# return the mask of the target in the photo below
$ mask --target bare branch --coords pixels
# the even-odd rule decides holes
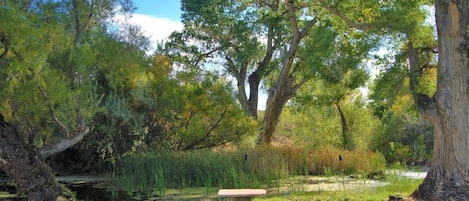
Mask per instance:
[[[9,163],[5,160],[6,159],[1,158],[0,157],[0,162],[1,162],[6,165]]]
[[[188,150],[192,149],[196,146],[201,143],[205,140],[209,138],[213,131],[220,126],[220,124],[224,117],[227,112],[227,108],[225,107],[222,113],[218,119],[217,119],[215,123],[211,125],[210,129],[206,132],[204,136],[198,140],[190,144],[184,148],[184,150]]]
[[[64,131],[67,136],[70,136],[70,133],[66,126],[59,120],[55,114],[55,111],[48,97],[47,93],[43,87],[41,86],[39,86],[39,90],[40,90],[48,105],[50,114],[53,119]]]
[[[298,83],[293,86],[292,89],[293,92],[296,93],[296,91],[309,81],[313,78],[311,77],[306,77],[304,78]]]
[[[71,147],[81,141],[84,137],[89,131],[89,127],[81,127],[79,128],[78,128],[74,137],[70,138],[66,138],[57,143],[52,145],[46,146],[40,149],[39,153],[42,158],[44,159],[48,157],[61,152]]]

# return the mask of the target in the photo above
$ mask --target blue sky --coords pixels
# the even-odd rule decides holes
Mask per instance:
[[[180,0],[134,0],[135,5],[136,3],[137,8],[136,13],[140,14],[153,16],[157,18],[168,18],[174,20],[179,20],[180,22],[181,10],[181,4]]]
[[[182,30],[183,26],[181,22],[181,4],[180,0],[134,0],[135,5],[137,8],[131,17],[120,15],[115,18],[121,23],[129,23],[133,24],[138,25],[142,28],[143,33],[151,40],[153,47],[156,47],[156,44],[165,41],[169,35],[173,32]],[[151,54],[154,50],[151,50],[147,53]]]

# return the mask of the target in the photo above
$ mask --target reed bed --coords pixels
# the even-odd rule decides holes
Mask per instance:
[[[295,175],[322,175],[327,173],[338,174],[346,173],[350,174],[384,170],[385,166],[384,157],[379,153],[352,151],[345,151],[333,148],[322,149],[259,147],[254,149],[230,151],[220,151],[202,150],[186,152],[168,152],[135,154],[127,156],[116,162],[115,169],[111,174],[116,190],[125,191],[131,194],[142,194],[147,197],[156,195],[163,196],[167,188],[207,187],[228,188],[257,188],[264,184],[275,188],[275,181]],[[340,155],[343,160],[338,160]]]

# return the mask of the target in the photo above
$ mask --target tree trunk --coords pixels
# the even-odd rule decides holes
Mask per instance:
[[[258,104],[259,88],[261,77],[260,73],[261,69],[264,69],[266,65],[259,65],[258,69],[249,76],[248,80],[250,89],[250,93],[249,98],[247,101],[247,107],[249,114],[257,119],[258,115],[257,114]]]
[[[469,35],[466,28],[469,24],[469,1],[465,0],[437,0],[435,5],[436,9],[436,21],[438,32],[438,70],[437,91],[434,97],[417,96],[416,102],[424,116],[432,122],[435,129],[435,137],[433,155],[430,171],[424,181],[413,194],[414,197],[425,200],[469,200],[469,103]]]
[[[259,143],[264,144],[271,144],[273,133],[274,133],[284,106],[288,100],[292,97],[290,93],[284,91],[280,91],[280,92],[275,89],[270,92],[268,98],[265,111],[263,123],[263,128],[261,131],[259,139]],[[286,94],[279,94],[277,93],[288,93]]]
[[[294,60],[295,58],[301,41],[316,23],[317,19],[315,18],[307,22],[301,30],[297,18],[297,9],[294,5],[294,1],[290,0],[284,2],[288,9],[288,16],[292,32],[292,37],[289,46],[288,51],[284,57],[283,60],[280,72],[277,79],[277,84],[271,89],[267,100],[265,114],[264,113],[263,129],[261,130],[258,143],[269,144],[271,143],[271,139],[278,123],[282,111],[287,101],[293,97],[298,89],[311,79],[307,77],[296,83],[296,78],[293,71]]]
[[[16,185],[17,194],[26,196],[28,200],[56,200],[61,191],[61,189],[54,177],[51,170],[44,161],[42,161],[36,149],[25,143],[15,126],[5,122],[1,115],[0,118],[0,169],[6,173],[8,177],[13,179]]]
[[[0,169],[7,174],[8,177],[15,181],[17,194],[26,196],[28,200],[36,201],[39,200],[57,200],[58,196],[63,194],[63,190],[56,180],[49,166],[45,163],[43,159],[63,151],[81,141],[85,135],[89,132],[89,128],[80,125],[71,134],[69,138],[65,138],[57,143],[43,147],[39,150],[32,145],[27,143],[21,130],[14,124],[6,122],[2,114],[0,114]],[[63,195],[69,199],[71,195]]]
[[[348,132],[348,128],[344,112],[343,112],[341,107],[340,104],[340,99],[339,99],[333,104],[335,104],[340,116],[341,121],[342,135],[342,143],[343,149],[348,149],[348,150],[352,149],[351,143],[349,140]]]

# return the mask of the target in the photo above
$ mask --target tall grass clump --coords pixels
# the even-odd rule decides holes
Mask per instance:
[[[380,170],[385,170],[386,164],[384,157],[381,153],[376,153],[365,151],[358,151],[342,150],[334,148],[323,148],[321,149],[313,149],[308,152],[309,155],[308,160],[309,167],[308,168],[308,173],[311,175],[324,175],[326,170],[335,174],[339,174],[343,173],[347,174],[358,173],[367,173]],[[341,156],[342,160],[339,160],[339,155]]]
[[[229,188],[257,188],[265,184],[275,187],[275,181],[294,175],[323,174],[326,169],[336,172],[343,171],[350,172],[366,172],[375,170],[384,169],[385,164],[383,155],[366,152],[343,151],[332,148],[319,150],[306,148],[278,148],[266,146],[253,149],[229,151],[218,151],[202,150],[186,152],[175,152],[145,153],[129,155],[116,162],[115,170],[112,174],[115,185],[118,190],[126,191],[130,194],[140,194],[148,197],[156,194],[163,196],[167,188],[206,187]],[[344,159],[341,163],[337,157],[340,153]]]

